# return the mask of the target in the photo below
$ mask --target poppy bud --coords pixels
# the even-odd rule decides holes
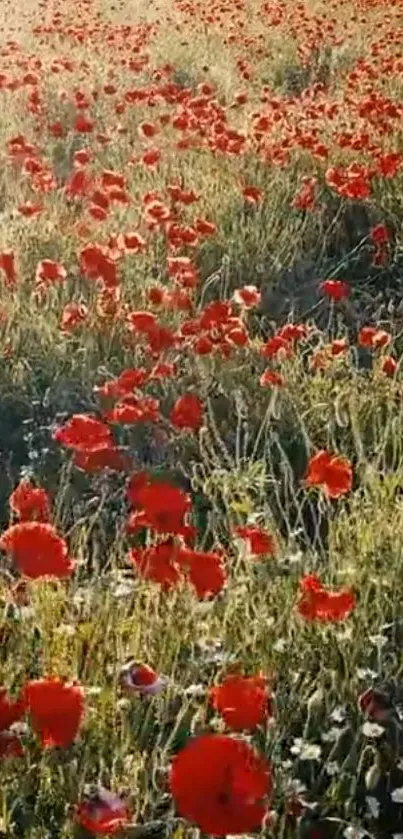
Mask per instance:
[[[381,772],[377,764],[373,764],[367,772],[365,776],[365,785],[368,791],[374,791],[378,784],[381,778]]]
[[[384,721],[390,717],[393,710],[389,696],[384,692],[378,689],[369,688],[359,696],[358,701],[359,710],[371,721],[380,722]]]
[[[85,795],[83,800],[79,805],[76,812],[76,820],[83,828],[96,835],[114,835],[120,832],[126,825],[130,817],[129,810],[126,803],[120,798],[109,791],[102,788],[90,787],[85,790]]]
[[[119,679],[121,686],[129,693],[138,693],[142,695],[155,695],[162,691],[167,686],[167,680],[164,676],[159,676],[150,666],[144,665],[133,660],[129,660],[121,669]]]

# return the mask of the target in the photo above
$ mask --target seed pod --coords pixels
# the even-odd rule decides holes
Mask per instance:
[[[378,765],[374,763],[367,772],[365,776],[365,783],[367,790],[373,792],[378,785],[381,779],[381,772]]]

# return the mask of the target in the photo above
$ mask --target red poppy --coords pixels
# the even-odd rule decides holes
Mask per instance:
[[[243,287],[236,290],[233,296],[233,300],[244,308],[247,309],[253,308],[260,304],[261,300],[261,294],[255,286],[251,285],[248,285]]]
[[[13,251],[5,251],[0,254],[0,269],[4,272],[5,276],[5,285],[10,288],[14,287],[17,281],[17,274],[15,264],[15,255]]]
[[[88,317],[88,309],[86,305],[82,303],[70,303],[65,306],[62,313],[59,325],[61,332],[66,333],[70,333],[75,329],[86,321]]]
[[[243,834],[258,830],[261,826],[269,805],[272,788],[271,767],[246,742],[223,735],[207,734],[190,740],[185,747],[173,759],[170,775],[170,786],[173,797],[180,815],[188,820],[197,824],[203,833],[218,836]]]
[[[32,579],[47,577],[63,578],[71,576],[74,570],[74,561],[69,557],[67,546],[63,538],[58,535],[55,529],[51,524],[33,521],[25,521],[9,527],[2,535],[0,539],[0,548],[4,550],[11,555],[16,565],[22,574]]]
[[[4,731],[16,722],[18,722],[25,713],[25,704],[21,698],[14,700],[10,698],[5,687],[1,686],[0,689],[0,731]]]
[[[284,359],[292,357],[293,353],[293,349],[288,339],[280,335],[276,335],[261,346],[260,353],[264,358],[272,358],[274,357]]]
[[[41,204],[32,202],[27,200],[24,204],[18,206],[17,209],[20,214],[27,218],[33,217],[40,214],[43,210],[43,206]]]
[[[129,558],[136,566],[139,573],[143,578],[160,584],[164,591],[168,591],[180,582],[183,576],[181,567],[178,561],[179,547],[171,540],[167,540],[149,548],[136,548],[131,550],[129,554]]]
[[[335,339],[331,342],[330,347],[330,351],[332,356],[338,356],[342,354],[347,351],[348,347],[348,342],[346,338],[340,339]]]
[[[261,724],[272,715],[271,697],[267,681],[262,675],[247,677],[236,674],[230,674],[224,678],[222,683],[210,689],[209,697],[214,709],[220,713],[229,727],[237,732],[246,729],[252,729]]]
[[[160,676],[149,666],[130,660],[121,669],[119,679],[121,686],[130,694],[136,693],[142,695],[154,695],[160,692],[166,687],[167,683],[166,678]]]
[[[208,336],[204,335],[198,338],[193,346],[194,351],[198,355],[208,355],[212,353],[214,349],[214,344]]]
[[[301,188],[295,196],[291,205],[295,209],[308,211],[313,209],[316,203],[317,179],[314,177],[310,178],[306,176],[302,178],[302,184]]]
[[[36,285],[39,286],[44,286],[65,280],[67,276],[67,271],[60,263],[47,259],[43,259],[37,266],[35,277]]]
[[[361,694],[358,699],[358,709],[371,721],[381,723],[386,721],[392,717],[394,712],[393,706],[390,697],[382,691],[376,688],[369,688]]]
[[[44,678],[28,682],[25,688],[24,697],[30,715],[33,728],[40,738],[42,744],[45,748],[58,747],[68,747],[76,738],[84,713],[84,691],[79,685],[65,683],[57,678]]]
[[[159,409],[159,400],[152,397],[138,397],[132,394],[126,396],[104,415],[108,421],[123,425],[130,425],[142,422],[154,422],[158,420],[160,416]]]
[[[143,121],[138,126],[137,130],[140,136],[141,137],[150,138],[154,136],[158,133],[158,127],[154,123]]]
[[[257,204],[261,202],[264,194],[262,190],[254,186],[245,186],[242,191],[243,196],[245,200],[252,204]]]
[[[350,589],[343,589],[339,591],[327,590],[316,575],[307,575],[300,582],[300,595],[297,601],[296,608],[300,615],[309,621],[336,622],[342,620],[352,612],[356,604],[356,598],[354,592]]]
[[[31,521],[33,520],[45,522],[49,520],[50,514],[50,505],[48,495],[44,489],[33,485],[29,479],[22,479],[16,488],[10,496],[9,503],[11,511],[16,514],[21,521]]]
[[[188,548],[182,547],[178,558],[181,564],[185,569],[189,580],[195,589],[199,598],[211,597],[218,594],[222,589],[226,581],[226,575],[223,556],[219,553],[198,551]]]
[[[283,376],[275,371],[271,370],[267,368],[260,377],[259,382],[260,386],[263,387],[271,386],[278,387],[285,387],[285,380]]]
[[[74,130],[79,133],[90,133],[93,131],[94,125],[93,121],[87,117],[83,114],[79,114],[76,118],[74,125]]]
[[[197,395],[193,393],[186,393],[177,399],[170,414],[170,420],[173,426],[178,429],[186,429],[196,431],[201,427],[203,420],[203,406],[201,401]]]
[[[130,328],[141,333],[145,333],[146,334],[150,331],[154,330],[157,322],[156,316],[150,312],[144,311],[133,311],[128,316]]]
[[[144,252],[147,248],[147,244],[145,239],[136,231],[131,231],[121,235],[118,238],[119,245],[127,254],[134,253],[140,253]]]
[[[290,343],[306,339],[309,333],[308,327],[304,324],[286,323],[282,328],[278,330],[277,336],[289,343]]]
[[[76,820],[78,824],[91,834],[112,836],[122,832],[130,819],[130,811],[128,805],[119,797],[109,791],[102,788],[98,788],[87,795],[84,799],[78,806],[76,812]]]
[[[359,346],[377,349],[388,345],[391,341],[391,337],[390,333],[384,330],[378,329],[375,327],[362,327],[359,332],[357,338]]]
[[[393,377],[397,370],[398,366],[397,362],[392,356],[388,355],[383,358],[382,362],[381,367],[382,372],[388,376]]]
[[[182,533],[185,524],[184,519],[191,509],[191,501],[190,496],[179,488],[164,482],[140,484],[136,492],[137,503],[143,510],[149,526],[159,533]]]
[[[129,503],[133,506],[140,506],[140,492],[143,487],[150,485],[151,481],[149,474],[145,471],[134,473],[129,479],[126,488],[126,496]]]
[[[66,447],[81,451],[87,451],[102,446],[113,443],[112,434],[110,428],[103,422],[91,416],[83,414],[75,414],[66,423],[55,430],[53,434],[53,439]]]
[[[111,446],[107,445],[95,447],[87,451],[77,450],[74,453],[74,463],[76,467],[88,473],[97,473],[107,469],[117,472],[127,471],[131,468],[132,464],[130,456],[123,450],[116,446]]]
[[[142,163],[146,166],[154,167],[161,159],[161,151],[157,148],[150,148],[143,154],[142,159]]]
[[[130,394],[134,390],[143,386],[147,380],[148,376],[147,371],[143,368],[128,368],[121,373],[117,378],[107,381],[103,385],[94,387],[94,392],[99,396],[107,398],[110,397],[118,397]]]
[[[305,486],[321,486],[329,498],[336,498],[350,491],[352,487],[352,466],[348,459],[331,454],[325,450],[321,450],[309,459],[307,472],[305,478]]]
[[[149,380],[164,379],[170,378],[176,376],[176,366],[171,363],[161,361],[154,366],[151,371],[149,375]]]
[[[380,247],[388,243],[391,237],[390,231],[388,229],[384,224],[381,223],[370,229],[369,235],[372,241],[376,246]]]
[[[248,540],[251,554],[256,556],[267,555],[273,556],[275,553],[275,541],[272,534],[259,527],[247,526],[239,526],[234,529],[234,534],[244,539]]]
[[[345,299],[349,296],[350,292],[350,286],[345,282],[338,280],[330,280],[330,279],[322,282],[319,287],[331,300],[338,301]]]

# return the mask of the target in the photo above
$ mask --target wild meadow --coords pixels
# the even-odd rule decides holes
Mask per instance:
[[[1,11],[0,62],[0,836],[6,839],[88,839],[100,835],[129,839],[205,839],[216,836],[318,839],[399,839],[403,834],[403,343],[403,7],[400,0],[114,0],[27,0],[19,5],[4,0]]]

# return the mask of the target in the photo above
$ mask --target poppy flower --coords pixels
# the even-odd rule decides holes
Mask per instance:
[[[76,812],[76,820],[78,824],[91,834],[112,836],[122,831],[127,824],[130,818],[130,813],[129,808],[125,801],[104,788],[97,788],[90,790],[83,800],[78,806]]]
[[[388,243],[391,237],[391,234],[388,228],[383,224],[381,223],[370,229],[369,234],[372,241],[376,246],[380,247]]]
[[[214,344],[207,335],[203,335],[198,338],[193,346],[194,352],[198,355],[209,355],[213,352],[214,348]]]
[[[352,484],[352,466],[348,459],[331,454],[325,450],[321,450],[309,459],[307,472],[305,478],[305,486],[318,486],[322,487],[329,498],[337,498],[351,490]]]
[[[233,300],[244,308],[249,309],[255,307],[260,304],[261,300],[261,294],[256,287],[257,286],[249,285],[238,289],[234,293]]]
[[[143,386],[147,380],[148,376],[147,371],[143,368],[128,368],[121,373],[117,378],[107,381],[103,385],[94,387],[94,392],[99,396],[107,398],[110,397],[118,397],[130,394],[134,390]]]
[[[142,695],[154,695],[162,691],[167,686],[167,678],[158,675],[150,666],[130,660],[121,668],[118,680],[127,693],[132,694],[136,693]]]
[[[291,204],[292,207],[298,210],[308,211],[314,209],[316,203],[317,179],[314,177],[310,178],[306,176],[302,178],[302,186],[295,196]]]
[[[143,578],[160,584],[164,591],[168,591],[180,582],[182,578],[182,570],[178,562],[178,546],[171,540],[167,540],[156,545],[145,548],[135,548],[130,551],[129,558],[136,566],[139,573]]]
[[[170,414],[170,421],[174,427],[181,430],[184,429],[196,431],[201,427],[203,420],[203,406],[199,397],[193,393],[186,393],[177,399]]]
[[[361,694],[358,699],[358,708],[370,721],[380,723],[390,720],[393,716],[395,712],[391,699],[384,691],[376,688],[369,688]]]
[[[293,349],[288,339],[280,335],[276,335],[261,346],[260,353],[263,357],[268,358],[288,359],[292,357],[293,353]]]
[[[329,346],[330,352],[332,356],[338,356],[344,353],[348,350],[348,342],[346,338],[339,339],[334,339]]]
[[[67,747],[76,739],[84,713],[84,691],[79,685],[65,683],[57,678],[45,678],[31,681],[25,686],[24,699],[31,718],[33,728],[40,738],[42,744],[45,748],[58,747]]]
[[[171,363],[161,361],[154,366],[151,371],[149,375],[149,380],[164,379],[171,378],[176,376],[176,366]]]
[[[140,492],[143,487],[149,486],[151,482],[149,474],[145,471],[133,473],[128,481],[126,488],[126,496],[129,504],[135,507],[140,506]]]
[[[287,342],[294,342],[306,339],[308,337],[309,333],[308,327],[304,324],[286,323],[282,328],[278,330],[277,337],[281,338]]]
[[[10,508],[13,513],[17,515],[20,521],[29,521],[35,520],[45,522],[49,520],[50,514],[50,508],[49,499],[46,491],[42,488],[34,486],[29,479],[22,479],[16,488],[10,496],[9,501]]]
[[[230,674],[223,679],[222,683],[211,688],[209,694],[210,701],[216,711],[220,713],[228,726],[235,731],[240,731],[246,729],[253,729],[264,722],[268,717],[272,716],[271,698],[267,681],[262,675],[247,677],[236,674]]]
[[[105,418],[110,422],[123,425],[129,425],[141,422],[155,422],[160,418],[159,409],[160,404],[159,400],[152,397],[143,397],[139,398],[131,394],[126,396],[109,411],[105,414]]]
[[[127,471],[131,468],[132,464],[130,456],[122,449],[116,446],[107,445],[95,447],[87,451],[77,450],[74,453],[74,463],[76,467],[88,473],[98,473],[106,469],[117,472]]]
[[[262,190],[254,186],[245,186],[242,191],[243,196],[246,201],[252,204],[257,204],[261,202],[264,194]]]
[[[18,722],[25,713],[25,706],[24,702],[21,698],[14,700],[10,698],[5,687],[0,687],[0,731],[4,731],[9,728],[16,722]]]
[[[397,362],[392,356],[388,355],[383,358],[382,362],[381,367],[382,372],[386,375],[392,377],[394,376],[398,367]]]
[[[275,541],[272,534],[259,527],[247,526],[239,526],[234,529],[234,534],[249,542],[250,553],[255,556],[268,555],[273,556],[275,552]]]
[[[300,582],[300,595],[297,601],[296,608],[300,615],[309,621],[336,622],[342,620],[352,612],[356,604],[356,598],[354,592],[348,588],[336,591],[326,589],[316,575],[307,575]]]
[[[285,380],[283,376],[275,371],[268,369],[266,369],[260,377],[259,382],[260,386],[263,387],[271,386],[278,387],[285,387]]]
[[[41,204],[30,201],[26,201],[23,205],[19,205],[17,209],[20,214],[27,218],[31,218],[38,215],[43,212],[43,207]]]
[[[347,298],[350,293],[350,287],[347,283],[340,280],[333,280],[329,279],[322,282],[319,287],[322,292],[330,299],[336,302],[340,301]]]
[[[140,253],[144,252],[147,248],[147,244],[145,239],[136,231],[130,231],[123,234],[118,237],[118,241],[120,246],[125,252],[129,254],[134,253]]]
[[[38,263],[35,276],[35,281],[37,286],[44,286],[65,280],[67,276],[67,270],[59,263],[49,259],[45,259]]]
[[[15,264],[15,255],[13,251],[5,251],[0,253],[0,270],[4,271],[5,277],[5,285],[10,288],[15,287],[17,280],[17,274]]]
[[[150,148],[143,154],[141,160],[144,166],[148,166],[153,167],[160,161],[161,157],[161,153],[160,149],[156,148]]]
[[[234,835],[248,833],[260,828],[268,809],[272,788],[271,767],[246,742],[223,735],[207,734],[190,740],[185,747],[173,759],[170,774],[170,787],[177,809],[182,817],[198,825],[202,832],[214,836]]]
[[[74,561],[69,557],[67,546],[63,538],[58,535],[55,529],[51,524],[33,521],[24,521],[9,527],[2,535],[0,539],[0,548],[4,550],[11,555],[19,571],[25,576],[34,579],[45,577],[63,578],[71,576],[74,570]]]
[[[159,533],[181,533],[185,524],[184,519],[191,509],[191,500],[189,495],[177,487],[165,482],[156,482],[139,485],[136,492],[137,504],[143,510],[149,526]]]
[[[385,347],[391,342],[391,336],[389,332],[373,327],[368,326],[361,328],[358,334],[357,341],[359,346],[374,349]]]
[[[57,428],[52,435],[54,440],[68,448],[74,449],[80,451],[87,451],[113,442],[111,430],[105,423],[91,416],[83,414],[75,414],[64,425]]]
[[[88,316],[88,309],[86,305],[82,303],[70,303],[65,306],[61,315],[59,326],[59,329],[64,333],[70,333],[87,320]]]
[[[144,121],[139,124],[138,129],[139,136],[143,138],[151,138],[155,136],[158,131],[158,127],[153,123]]]
[[[188,580],[194,588],[199,598],[211,597],[220,593],[224,586],[227,578],[225,569],[223,556],[218,553],[197,551],[190,548],[182,547],[178,556],[179,561],[186,572]]]
[[[94,125],[93,121],[87,117],[83,114],[79,114],[76,118],[74,124],[74,130],[79,133],[90,133],[93,131]]]

